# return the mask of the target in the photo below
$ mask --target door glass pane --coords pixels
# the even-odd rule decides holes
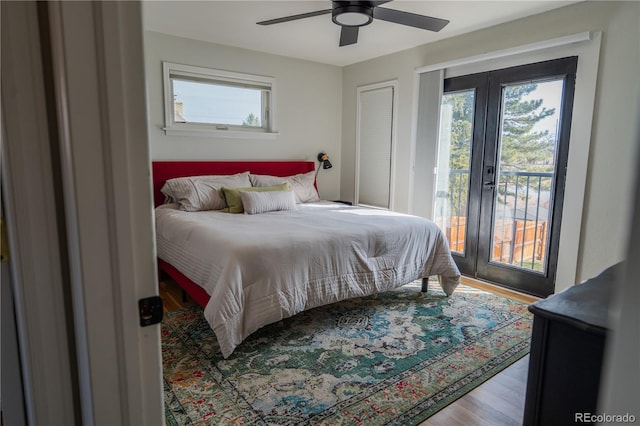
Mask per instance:
[[[493,247],[491,251],[491,261],[539,272],[546,271],[549,243],[549,228],[553,206],[554,173],[560,124],[560,114],[563,89],[563,79],[538,82],[530,82],[503,86],[499,140],[499,151],[493,211]]]
[[[442,98],[441,111],[438,162],[436,181],[436,194],[434,218],[436,222],[446,234],[450,247],[453,252],[464,254],[465,250],[466,227],[468,212],[469,184],[475,98],[475,90],[445,93]]]

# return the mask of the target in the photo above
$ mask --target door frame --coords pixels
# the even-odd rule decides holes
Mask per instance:
[[[463,254],[451,252],[462,273],[506,287],[543,297],[553,293],[561,225],[564,190],[573,106],[575,79],[578,57],[569,57],[486,71],[479,73],[448,78],[444,80],[443,94],[474,90],[474,108],[467,213],[464,250]],[[549,247],[545,272],[543,274],[491,261],[493,235],[494,207],[496,185],[486,186],[483,182],[488,178],[495,180],[498,172],[485,176],[487,166],[497,171],[502,107],[503,85],[531,81],[542,81],[561,77],[564,81],[562,102],[559,113],[562,125],[557,136],[557,143],[554,187],[552,189],[554,196],[552,221],[549,225]]]
[[[66,324],[63,272],[59,250],[60,238],[54,194],[54,174],[50,160],[52,155],[49,140],[37,7],[35,2],[1,2],[2,53],[2,86],[1,103],[2,127],[2,194],[9,250],[10,292],[14,304],[19,356],[21,369],[26,420],[30,425],[43,424],[54,418],[62,424],[75,424],[77,411],[71,360],[74,352]],[[10,393],[17,397],[20,391],[16,383],[8,384],[3,376],[2,393]],[[3,403],[9,402],[2,396]]]
[[[395,164],[396,153],[397,115],[398,80],[391,80],[383,82],[357,87],[356,108],[356,132],[355,155],[355,169],[354,180],[355,184],[354,191],[354,204],[358,204],[359,190],[359,176],[361,164],[360,146],[361,144],[360,126],[361,122],[361,94],[364,92],[388,88],[393,88],[392,101],[392,123],[390,147],[391,154],[390,165],[389,196],[389,203],[388,210],[394,210]],[[369,207],[380,208],[375,206]]]
[[[437,70],[444,70],[444,78],[473,74],[493,69],[510,67],[535,62],[577,55],[579,59],[576,79],[573,118],[571,133],[565,196],[565,205],[560,238],[555,291],[559,292],[572,286],[579,281],[578,270],[582,225],[582,213],[586,188],[590,145],[595,104],[602,33],[598,31],[573,34],[457,59],[416,68],[414,72],[414,97],[418,106],[427,101],[420,97],[421,85],[419,75]],[[425,144],[434,157],[437,156],[438,143],[436,138],[425,139],[420,133],[417,112],[414,118],[414,136],[413,145]],[[414,194],[420,194],[421,185],[415,176],[412,183]],[[412,164],[419,158],[417,153],[412,153]]]
[[[20,2],[2,3],[3,39],[2,54],[25,60],[4,61],[2,78],[3,148],[3,191],[9,231],[16,310],[28,422],[41,425],[55,418],[61,424],[98,424],[153,425],[164,423],[159,324],[140,328],[137,300],[158,293],[155,253],[146,106],[141,3],[133,2]],[[62,202],[55,203],[56,181],[62,193]]]

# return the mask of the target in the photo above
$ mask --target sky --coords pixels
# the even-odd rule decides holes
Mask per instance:
[[[534,131],[540,131],[549,130],[550,134],[554,135],[556,132],[557,121],[559,121],[563,87],[563,79],[555,80],[543,82],[538,82],[536,90],[523,97],[523,100],[544,99],[543,106],[548,109],[555,108],[555,114],[552,115],[536,123],[534,127]]]
[[[252,112],[256,117],[261,118],[261,111],[262,95],[261,90],[228,86],[215,86],[211,84],[173,79],[174,100],[183,102],[183,116],[190,122],[221,124],[240,125]]]

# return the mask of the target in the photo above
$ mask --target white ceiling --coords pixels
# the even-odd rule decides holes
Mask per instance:
[[[335,65],[344,66],[443,39],[568,5],[577,1],[450,1],[397,0],[381,6],[451,20],[444,29],[437,33],[377,20],[360,30],[358,44],[338,48],[340,27],[332,22],[330,14],[268,26],[255,25],[259,21],[330,8],[332,3],[328,0],[268,1],[237,1],[143,1],[144,29],[200,40]]]

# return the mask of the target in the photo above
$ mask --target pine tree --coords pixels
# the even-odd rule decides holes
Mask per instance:
[[[538,88],[536,83],[507,86],[503,92],[503,116],[500,153],[501,171],[520,171],[553,172],[554,168],[555,136],[547,130],[541,131],[534,131],[535,124],[556,112],[553,108],[544,108],[542,99],[522,99]],[[452,116],[450,142],[450,161],[449,166],[451,170],[469,170],[470,166],[475,97],[473,91],[445,94],[443,102],[452,108]],[[466,216],[469,173],[451,173],[448,196],[452,210],[452,216]],[[550,189],[550,178],[542,182],[541,189]]]
[[[474,108],[474,93],[470,91],[446,94],[445,103],[451,106],[452,110],[450,158],[449,168],[453,170],[468,170],[470,167],[471,144]]]
[[[245,120],[244,119],[242,125],[244,126],[261,127],[260,120],[257,116],[252,113],[250,113]]]
[[[530,84],[509,86],[504,89],[504,98],[502,132],[500,157],[502,170],[509,171],[525,171],[552,172],[554,168],[555,135],[551,135],[548,130],[534,132],[533,128],[537,122],[556,113],[554,108],[549,109],[544,107],[542,99],[524,100],[522,99],[537,88],[537,84],[531,83]]]

